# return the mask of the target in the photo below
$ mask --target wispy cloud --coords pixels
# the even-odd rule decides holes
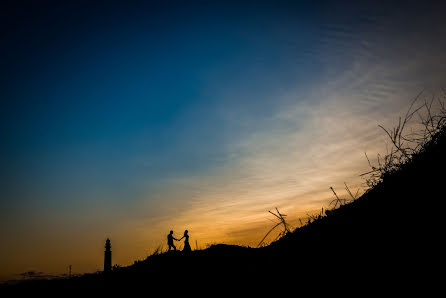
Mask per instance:
[[[397,118],[404,113],[410,102],[422,88],[441,81],[435,68],[432,72],[425,66],[433,64],[431,60],[444,61],[446,57],[437,50],[434,54],[429,50],[414,53],[414,59],[388,59],[398,53],[384,52],[375,35],[366,40],[361,40],[359,48],[351,51],[351,60],[346,68],[334,77],[324,77],[304,93],[291,87],[285,92],[277,95],[278,102],[287,103],[271,116],[261,122],[255,131],[226,145],[230,148],[231,160],[226,164],[202,175],[178,177],[182,184],[197,191],[181,200],[188,202],[180,210],[157,226],[171,226],[188,228],[196,238],[206,242],[223,241],[253,245],[268,227],[268,210],[277,207],[290,215],[290,220],[297,224],[297,218],[328,205],[332,198],[330,186],[337,188],[342,196],[343,182],[347,182],[353,189],[364,188],[359,175],[369,169],[363,152],[375,157],[378,152],[385,152],[387,140],[377,124],[392,127]],[[404,39],[392,41],[390,48],[399,48]],[[334,36],[349,34],[341,31]],[[377,53],[385,56],[375,57],[373,53]]]

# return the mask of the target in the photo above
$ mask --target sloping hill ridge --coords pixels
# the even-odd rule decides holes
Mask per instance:
[[[340,207],[329,214],[288,234],[268,246],[259,249],[220,244],[204,250],[194,251],[187,255],[180,253],[166,253],[151,256],[146,259],[108,274],[87,274],[69,279],[46,281],[30,281],[5,289],[42,291],[71,289],[83,292],[88,290],[141,289],[172,291],[196,288],[200,290],[208,288],[218,291],[243,288],[251,290],[277,286],[281,289],[323,283],[330,281],[339,284],[364,282],[376,285],[395,284],[397,280],[402,280],[404,286],[435,278],[436,272],[443,257],[440,228],[443,210],[440,203],[445,199],[446,139],[446,130],[442,129],[424,148],[399,170],[385,177],[382,182],[353,202]]]

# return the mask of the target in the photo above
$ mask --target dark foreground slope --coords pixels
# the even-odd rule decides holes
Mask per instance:
[[[440,227],[443,211],[439,204],[445,199],[446,135],[444,128],[431,143],[398,171],[385,177],[383,181],[354,202],[333,210],[330,214],[294,231],[268,246],[258,249],[224,245],[217,245],[185,255],[181,253],[166,253],[152,256],[131,266],[119,269],[109,274],[89,274],[69,279],[24,282],[14,286],[3,286],[4,291],[23,291],[60,293],[66,291],[77,291],[84,294],[93,291],[141,290],[148,292],[160,291],[171,294],[189,292],[218,294],[224,291],[238,291],[242,288],[248,291],[276,288],[279,292],[289,289],[296,291],[305,287],[322,287],[330,284],[339,286],[364,284],[371,288],[391,285],[407,289],[417,285],[427,290],[434,284],[443,258],[442,231]]]
[[[446,130],[442,129],[436,136],[431,143],[426,144],[421,152],[415,155],[411,161],[403,165],[400,170],[385,176],[382,182],[377,185],[355,201],[330,212],[329,216],[324,217],[287,235],[267,248],[272,254],[280,250],[285,259],[294,255],[297,263],[301,255],[318,255],[326,260],[327,264],[346,265],[351,265],[355,267],[370,266],[383,266],[383,268],[398,270],[402,266],[410,269],[417,265],[422,266],[434,265],[435,261],[434,257],[438,255],[443,234],[440,228],[444,217],[442,203],[446,197]]]

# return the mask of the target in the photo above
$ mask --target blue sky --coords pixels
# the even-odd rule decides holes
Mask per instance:
[[[33,268],[61,273],[68,258],[82,271],[93,270],[100,265],[102,240],[110,236],[115,243],[117,263],[127,264],[163,243],[164,233],[174,227],[178,232],[189,227],[192,236],[203,244],[219,241],[249,245],[257,242],[269,225],[267,211],[277,206],[289,213],[293,221],[323,207],[331,200],[330,185],[341,188],[345,180],[358,189],[362,187],[358,175],[367,169],[363,151],[376,153],[385,148],[385,140],[377,128],[377,124],[392,125],[414,96],[424,89],[428,97],[444,86],[446,58],[445,24],[441,15],[442,4],[392,1],[379,5],[374,2],[274,1],[200,3],[180,1],[129,2],[107,1],[65,3],[36,2],[31,4],[11,4],[2,11],[4,46],[1,51],[2,104],[1,117],[0,177],[1,237],[6,240],[0,249],[1,275]],[[31,240],[40,253],[25,247]],[[58,256],[51,262],[47,255]],[[88,257],[78,257],[79,250]]]
[[[288,62],[286,56],[298,57],[294,51],[312,52],[312,31],[295,28],[309,26],[308,17],[284,16],[284,8],[268,11],[271,4],[251,10],[250,5],[214,6],[198,9],[184,5],[172,9],[167,5],[142,5],[143,11],[121,4],[107,10],[102,4],[88,13],[90,8],[75,4],[57,8],[35,6],[36,11],[29,12],[34,21],[18,24],[9,54],[13,56],[6,89],[9,94],[6,130],[8,153],[14,156],[11,166],[27,177],[18,183],[30,183],[36,186],[61,180],[56,186],[71,181],[80,182],[79,188],[86,188],[92,179],[82,174],[86,171],[96,172],[99,180],[91,183],[101,188],[100,184],[116,179],[125,184],[128,179],[130,191],[134,188],[133,181],[142,175],[156,180],[172,173],[198,171],[223,161],[227,153],[224,144],[231,138],[238,138],[255,127],[230,127],[225,121],[225,111],[255,121],[271,114],[280,103],[272,96],[279,88],[285,88],[298,75],[304,83],[318,72],[317,63],[295,58],[296,68],[284,67]],[[292,39],[287,44],[288,34],[302,35],[304,39]],[[144,167],[137,167],[133,159],[143,158]],[[37,174],[44,168],[48,175]],[[291,23],[295,26],[289,30],[286,23]],[[74,8],[79,15],[71,15]],[[104,16],[98,13],[105,8]]]

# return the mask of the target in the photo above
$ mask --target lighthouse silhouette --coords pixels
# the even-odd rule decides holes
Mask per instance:
[[[112,268],[111,250],[111,247],[110,240],[107,238],[105,246],[104,259],[104,272],[110,272]]]

